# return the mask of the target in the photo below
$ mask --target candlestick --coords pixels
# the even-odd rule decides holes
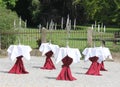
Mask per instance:
[[[95,25],[94,32],[94,47],[96,47],[96,25],[97,27],[96,22],[95,20],[95,24],[94,27]]]
[[[67,31],[66,39],[67,37],[66,45],[68,46],[69,41],[68,40],[70,36],[71,23],[70,19],[69,21],[69,16],[68,14],[66,25],[66,33]]]

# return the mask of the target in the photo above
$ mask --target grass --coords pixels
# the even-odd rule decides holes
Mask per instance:
[[[88,47],[87,44],[87,31],[88,27],[84,26],[80,26],[75,30],[71,30],[69,33],[69,34],[65,31],[67,30],[56,29],[58,30],[47,31],[47,34],[46,39],[48,43],[50,39],[52,43],[55,44],[59,45],[61,47],[65,47],[67,42],[68,42],[68,45],[73,48],[78,48],[81,52],[84,48]],[[41,35],[40,30],[31,28],[27,28],[25,29],[19,29],[19,31],[16,31],[16,40],[14,44],[18,44],[19,42],[18,38],[19,40],[20,38],[20,43],[25,45],[29,45],[33,48],[38,48],[38,45],[36,41],[39,39],[40,39]],[[119,31],[120,29],[116,28],[107,28],[105,33],[101,32],[99,32],[95,33],[95,37],[94,35],[93,38],[94,42],[95,40],[96,46],[101,46],[101,41],[102,39],[106,41],[106,47],[110,48],[110,50],[116,52],[120,52],[120,41],[116,44],[118,45],[114,45],[112,40],[114,36],[114,32],[117,31]]]
[[[52,32],[53,33],[48,34],[47,39],[49,42],[50,38],[53,44],[57,44],[61,47],[65,47],[67,44],[68,41],[68,44],[70,47],[77,48],[81,50],[85,48],[86,46],[86,37],[85,30],[74,30],[76,31],[73,30],[72,29],[68,35],[67,32],[64,30],[56,30]]]

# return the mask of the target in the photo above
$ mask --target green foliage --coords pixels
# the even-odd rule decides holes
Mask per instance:
[[[41,5],[39,0],[32,0],[31,4],[29,8],[31,8],[28,10],[30,10],[32,15],[32,19],[34,22],[35,23],[39,22],[39,20],[38,20],[41,9],[40,8]]]
[[[35,26],[35,28],[38,24],[42,24],[42,26],[46,26],[47,22],[50,22],[51,19],[58,24],[62,23],[60,22],[62,17],[64,18],[64,22],[66,22],[67,15],[69,14],[71,21],[73,21],[75,17],[76,19],[76,23],[82,25],[86,24],[90,24],[96,21],[103,23],[107,25],[115,25],[119,26],[120,24],[120,0],[17,0],[17,2],[15,3],[16,0],[1,0],[11,4],[12,6],[16,5],[15,6],[14,10],[22,17],[22,19],[26,20],[27,18],[29,26]],[[8,7],[11,7],[8,5],[7,3]],[[11,2],[8,2],[9,1]]]
[[[15,14],[17,13],[15,13],[10,10],[8,10],[2,7],[0,7],[0,30],[1,38],[0,36],[1,44],[2,49],[3,48],[7,48],[11,43],[12,45],[15,39],[15,35],[14,37],[13,35],[8,33],[8,35],[5,35],[4,32],[7,31],[13,31],[14,29],[14,28],[13,24],[15,19],[18,19],[17,15]]]
[[[10,9],[13,9],[15,7],[16,3],[17,0],[0,0],[0,5],[6,7]]]
[[[119,26],[120,24],[118,18],[119,20],[120,14],[120,1],[118,0],[85,0],[84,3],[84,8],[86,9],[85,12],[86,10],[88,20],[90,21],[94,20],[95,22],[95,20],[100,22],[105,23],[108,25],[115,25]]]
[[[14,15],[17,15],[10,10],[6,10],[5,8],[1,7],[0,8],[0,29],[9,29],[13,28],[13,23],[14,19],[18,18]]]

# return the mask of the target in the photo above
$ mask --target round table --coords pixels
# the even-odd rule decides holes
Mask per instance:
[[[39,46],[39,51],[42,52],[42,56],[46,56],[46,60],[43,67],[41,67],[41,69],[45,69],[49,70],[56,69],[54,64],[51,59],[51,57],[55,55],[55,53],[56,55],[59,49],[59,47],[60,46],[49,43],[42,43],[40,47]]]
[[[109,48],[103,47],[94,47],[92,48],[85,48],[82,53],[85,57],[84,60],[86,61],[90,60],[92,63],[89,68],[87,72],[86,73],[86,74],[91,75],[101,75],[100,72],[100,70],[106,71],[106,69],[104,67],[104,62],[102,62],[106,60],[106,58],[112,59],[112,56],[110,52]]]
[[[30,60],[30,51],[32,50],[30,46],[26,45],[10,45],[8,49],[7,48],[8,56],[10,59],[10,60],[14,61],[17,57],[17,59],[14,65],[10,70],[9,73],[20,74],[24,74],[28,73],[25,69],[24,64],[22,60],[22,58],[25,58],[26,60]]]
[[[62,67],[62,68],[59,74],[56,79],[59,80],[67,80],[72,81],[77,79],[71,75],[73,74],[71,72],[70,66],[72,62],[75,63],[81,62],[80,61],[81,55],[79,49],[66,47],[61,47],[59,50],[58,54],[56,54],[55,59],[56,59],[56,63],[60,62],[61,60],[63,64]]]

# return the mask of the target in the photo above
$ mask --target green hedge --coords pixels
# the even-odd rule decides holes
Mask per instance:
[[[3,33],[3,32],[8,31],[13,31],[14,29],[14,20],[17,19],[18,19],[18,17],[16,13],[14,12],[12,12],[12,11],[0,6],[0,38],[1,42],[0,40],[1,44],[1,48],[3,49],[7,48],[10,44],[13,44],[15,40],[15,36],[11,34],[6,34],[8,35],[4,34]]]

